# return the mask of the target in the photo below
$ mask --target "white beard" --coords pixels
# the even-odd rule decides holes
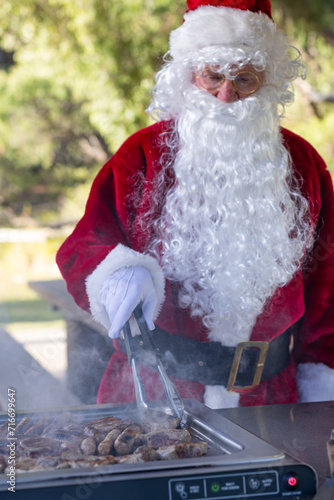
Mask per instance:
[[[176,184],[167,195],[165,207],[158,225],[161,231],[152,247],[162,247],[161,265],[167,278],[184,284],[179,299],[181,307],[190,307],[192,315],[200,317],[209,331],[209,338],[231,346],[248,339],[257,318],[276,289],[290,281],[300,264],[310,237],[310,227],[306,220],[307,202],[300,195],[296,184],[292,187],[290,157],[283,145],[279,130],[277,103],[273,101],[274,91],[264,88],[248,98],[229,104],[222,103],[211,95],[193,87],[185,94],[184,104],[176,122],[178,147],[174,165]]]

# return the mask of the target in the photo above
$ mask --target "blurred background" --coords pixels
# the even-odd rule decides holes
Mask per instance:
[[[186,8],[184,0],[2,0],[0,6],[0,320],[4,335],[8,335],[29,354],[32,360],[49,372],[60,384],[66,383],[66,331],[61,310],[56,311],[29,286],[29,282],[61,279],[54,261],[56,250],[82,214],[90,185],[98,170],[129,135],[139,129],[150,124],[150,118],[145,113],[156,71],[160,68],[163,56],[168,49],[169,32],[180,25]],[[279,28],[289,34],[292,44],[300,49],[308,69],[308,80],[295,82],[296,102],[287,109],[283,125],[306,138],[324,158],[330,170],[334,175],[334,0],[272,0],[273,17]],[[0,379],[10,385],[12,379],[7,366],[0,364]],[[15,365],[15,347],[12,351],[11,364]]]

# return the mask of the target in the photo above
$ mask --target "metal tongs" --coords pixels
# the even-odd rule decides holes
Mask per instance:
[[[175,386],[169,378],[165,369],[159,357],[151,332],[148,328],[142,312],[140,304],[134,311],[133,314],[141,334],[141,340],[145,346],[145,350],[148,354],[149,358],[149,365],[158,372],[161,380],[163,384],[167,399],[168,404],[173,416],[178,417],[183,424],[184,414],[184,406],[182,401]],[[130,325],[131,318],[123,327],[124,339],[129,362],[132,369],[134,382],[137,405],[139,411],[142,415],[146,415],[150,412],[145,393],[144,385],[138,371],[137,362],[133,346],[133,338]],[[144,358],[142,358],[142,365],[143,363]],[[138,359],[140,362],[140,355]]]

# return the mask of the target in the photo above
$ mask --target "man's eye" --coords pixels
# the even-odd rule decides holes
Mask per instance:
[[[236,80],[241,83],[250,83],[256,81],[256,78],[252,75],[237,75]]]
[[[212,75],[208,74],[210,75],[206,75],[206,78],[210,80],[210,81],[214,81],[217,82],[222,80],[222,76],[220,75]]]
[[[241,82],[246,83],[252,81],[253,79],[252,77],[244,76],[238,76],[237,79]]]

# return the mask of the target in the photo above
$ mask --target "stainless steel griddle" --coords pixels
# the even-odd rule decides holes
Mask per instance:
[[[80,468],[16,473],[16,499],[71,500],[75,499],[142,500],[152,500],[259,499],[265,500],[284,499],[311,499],[316,492],[317,482],[316,474],[312,468],[295,460],[256,436],[230,421],[197,401],[184,399],[184,403],[186,424],[194,438],[204,439],[209,445],[208,455],[198,458]],[[130,403],[121,405],[99,405],[85,406],[48,412],[51,416],[70,411],[77,422],[84,422],[112,415],[120,418],[138,420],[137,405]],[[0,476],[0,498],[13,498],[8,490],[6,473]],[[47,414],[44,412],[23,412],[17,414],[17,422],[25,415],[37,420]],[[0,414],[0,425],[6,421],[8,414]],[[154,403],[149,403],[154,410]]]

